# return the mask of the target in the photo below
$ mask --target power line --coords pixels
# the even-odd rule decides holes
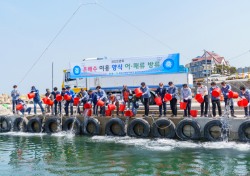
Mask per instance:
[[[228,61],[233,60],[247,54],[250,53],[250,50],[248,50],[240,54],[229,59],[228,60]]]
[[[65,28],[70,22],[77,13],[82,6],[95,4],[97,3],[82,3],[84,4],[80,4],[77,8],[64,24],[52,39],[46,47],[41,54],[35,61],[28,70],[18,84],[20,85],[25,79],[29,74],[35,66],[41,59],[42,57],[46,52],[49,48],[54,42],[62,32]]]
[[[161,40],[157,38],[145,31],[134,24],[130,22],[126,19],[122,17],[116,13],[105,7],[96,1],[95,0],[96,4],[97,5],[103,9],[107,12],[111,14],[124,22],[128,24],[140,32],[144,34],[150,38],[156,41],[162,45],[166,47],[170,50],[175,51],[175,49],[171,48],[171,47]]]

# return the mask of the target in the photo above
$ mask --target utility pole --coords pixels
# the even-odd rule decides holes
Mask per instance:
[[[204,48],[204,52],[206,67],[206,81],[208,92],[208,116],[211,116],[210,105],[210,96],[211,96],[209,91],[208,80],[208,70],[207,61],[206,52],[207,52]],[[212,59],[211,61],[211,67],[212,65]]]

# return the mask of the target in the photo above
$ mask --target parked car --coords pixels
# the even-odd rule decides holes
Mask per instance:
[[[217,74],[213,74],[209,76],[208,79],[209,82],[216,81],[225,81],[227,78],[228,77],[223,75]],[[206,79],[205,80],[206,82]]]
[[[238,79],[239,76],[235,75],[237,74],[233,74],[229,76],[228,76],[227,80],[231,80]]]

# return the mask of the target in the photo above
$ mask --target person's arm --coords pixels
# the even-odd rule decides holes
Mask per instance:
[[[188,99],[192,99],[192,92],[190,88],[189,89],[188,94],[189,92],[188,96]]]
[[[157,88],[157,90],[155,92],[156,96],[160,95],[159,94],[159,88]]]
[[[103,94],[102,97],[100,97],[101,100],[105,98],[107,98],[107,96],[104,90],[101,90]]]
[[[180,96],[182,96],[179,98],[184,100],[184,95],[183,88],[181,88],[181,92]]]

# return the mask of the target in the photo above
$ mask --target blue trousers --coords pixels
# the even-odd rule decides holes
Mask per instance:
[[[41,109],[42,113],[44,112],[44,109],[42,105],[41,101],[36,102],[35,100],[34,103],[34,113],[35,115],[37,111],[36,110],[37,103]]]

